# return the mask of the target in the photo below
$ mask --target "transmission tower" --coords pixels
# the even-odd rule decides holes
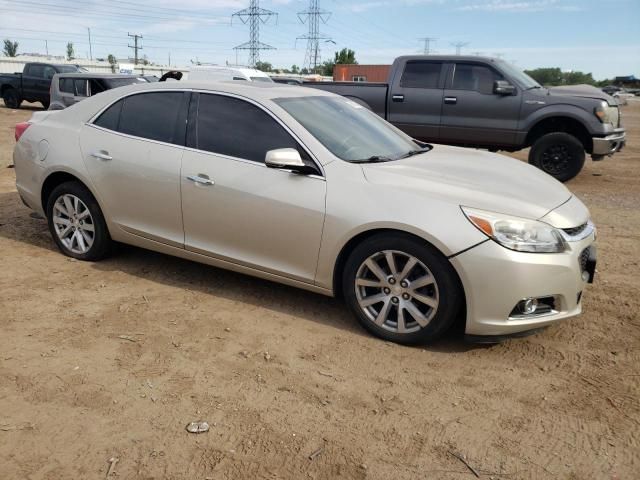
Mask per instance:
[[[259,29],[260,23],[266,24],[271,17],[277,17],[277,13],[259,7],[259,0],[250,0],[249,7],[234,13],[231,17],[237,17],[245,24],[249,23],[250,31],[250,40],[233,48],[237,51],[240,50],[249,50],[249,58],[248,62],[249,66],[254,67],[260,60],[260,50],[272,50],[276,48],[260,42],[259,37]]]
[[[469,42],[456,42],[450,44],[456,48],[456,55],[460,55],[462,47],[469,45]]]
[[[138,63],[139,56],[138,55],[139,50],[143,50],[142,46],[139,46],[139,40],[142,40],[142,35],[128,33],[128,36],[134,39],[134,45],[128,45],[128,47],[134,49],[134,64],[137,65]]]
[[[308,22],[309,28],[308,33],[297,38],[297,40],[307,40],[307,46],[303,65],[308,67],[310,71],[315,72],[318,66],[321,62],[320,40],[331,41],[330,37],[320,34],[320,22],[326,24],[332,13],[321,9],[319,5],[319,0],[310,0],[308,9],[298,13],[298,18],[303,24]]]
[[[424,37],[418,39],[424,42],[424,55],[428,55],[434,52],[431,48],[431,42],[435,43],[438,39],[435,37]]]

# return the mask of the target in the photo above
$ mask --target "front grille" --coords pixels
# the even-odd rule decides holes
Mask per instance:
[[[587,227],[588,223],[585,223],[581,225],[576,227],[562,229],[567,235],[572,236],[570,237],[576,236],[583,232]]]
[[[582,273],[583,272],[587,270],[587,266],[590,255],[590,248],[588,247],[581,252],[579,259],[579,262]]]

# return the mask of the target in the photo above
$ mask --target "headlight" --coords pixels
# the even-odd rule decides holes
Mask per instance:
[[[561,233],[555,228],[543,222],[516,217],[480,210],[465,207],[461,207],[468,220],[481,231],[501,245],[509,249],[523,252],[542,253],[557,253],[564,252],[567,248]]]
[[[602,102],[600,105],[594,108],[594,113],[599,120],[603,123],[610,123],[615,126],[616,126],[618,114],[618,108],[616,107],[609,106],[606,102]]]

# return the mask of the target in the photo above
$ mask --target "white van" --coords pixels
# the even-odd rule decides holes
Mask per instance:
[[[272,79],[266,73],[252,68],[229,66],[196,66],[189,71],[187,77],[188,81],[213,81],[234,80],[253,81],[272,82]]]

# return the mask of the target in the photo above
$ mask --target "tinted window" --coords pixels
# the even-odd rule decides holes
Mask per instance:
[[[183,96],[183,92],[158,92],[133,95],[125,98],[120,117],[118,131],[127,134],[135,136],[170,143],[174,143],[176,135],[176,124]]]
[[[203,150],[258,162],[264,162],[267,151],[280,148],[297,148],[304,160],[310,161],[304,150],[300,148],[295,140],[270,116],[259,108],[245,101],[234,98],[216,95],[202,94],[199,97],[198,113],[196,129],[196,148]]]
[[[45,66],[44,69],[44,78],[48,79],[52,79],[55,74],[57,73],[55,69],[54,68],[49,66]]]
[[[28,69],[28,75],[30,76],[43,78],[44,76],[44,66],[42,65],[30,65]]]
[[[501,80],[504,78],[493,70],[485,66],[469,64],[456,64],[454,74],[452,85],[451,89],[476,91],[485,94],[493,94],[493,85],[496,80]]]
[[[111,106],[101,114],[99,118],[94,122],[95,125],[111,130],[117,131],[118,127],[119,119],[123,104],[125,100],[120,100]]]
[[[74,89],[73,80],[68,78],[62,78],[60,79],[59,80],[59,88],[61,92],[67,93],[74,94]]]
[[[438,84],[442,67],[442,63],[435,62],[415,61],[409,61],[407,63],[400,82],[401,86],[407,88],[438,88]]]

